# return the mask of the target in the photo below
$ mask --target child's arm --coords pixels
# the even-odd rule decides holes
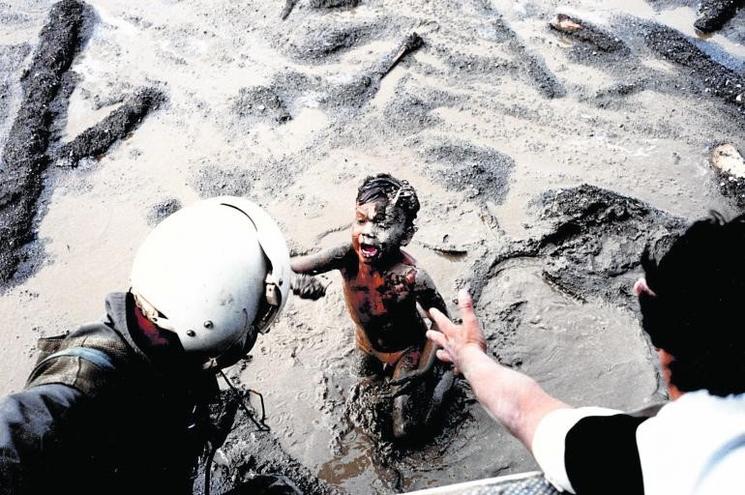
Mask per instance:
[[[317,253],[304,256],[295,257],[291,259],[291,268],[296,273],[302,274],[315,275],[333,270],[342,268],[347,257],[352,249],[351,245],[347,243],[343,245],[325,250]]]
[[[296,257],[291,260],[291,267],[295,274],[292,281],[292,287],[293,293],[303,299],[317,300],[324,296],[326,292],[326,287],[319,280],[312,276],[321,273],[327,272],[334,269],[342,268],[346,257],[349,253],[351,249],[351,245],[347,244],[310,255]]]
[[[436,287],[432,279],[424,270],[418,269],[416,276],[414,292],[418,305],[423,311],[428,312],[431,308],[435,308],[444,314],[448,314],[446,304]],[[436,361],[436,352],[439,348],[433,341],[428,339],[423,347],[419,364],[416,370],[409,373],[394,381],[392,384],[397,386],[401,384],[402,388],[396,391],[396,396],[405,393],[412,386],[416,380],[423,377],[431,371]],[[433,330],[438,330],[433,322]],[[427,317],[425,313],[422,317]]]

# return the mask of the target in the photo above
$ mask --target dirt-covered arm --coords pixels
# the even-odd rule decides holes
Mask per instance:
[[[417,302],[423,310],[428,311],[433,308],[438,310],[443,314],[448,315],[447,307],[443,297],[442,297],[431,278],[424,270],[418,269],[416,273],[415,287],[414,289]],[[420,361],[417,369],[397,379],[393,384],[403,386],[396,394],[404,393],[410,387],[406,385],[407,383],[413,385],[412,382],[427,375],[432,369],[436,361],[436,352],[438,349],[437,345],[431,340],[427,340],[422,350]],[[433,320],[433,329],[437,330],[436,325]]]
[[[315,275],[333,270],[342,268],[352,249],[349,243],[308,255],[291,258],[291,267],[294,272],[300,274]]]

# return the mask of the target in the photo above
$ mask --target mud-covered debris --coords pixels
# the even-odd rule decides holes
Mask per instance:
[[[164,219],[182,208],[182,204],[177,198],[169,198],[154,204],[150,209],[147,216],[148,225],[153,227],[159,223]]]
[[[743,95],[745,91],[745,77],[717,62],[704,52],[678,31],[669,27],[654,23],[646,23],[645,41],[648,47],[663,58],[689,69],[694,77],[698,80],[703,93],[719,97],[740,107],[745,112],[745,103]]]
[[[506,261],[518,258],[537,258],[543,261],[543,274],[546,281],[558,290],[580,301],[586,301],[600,297],[614,304],[636,309],[631,289],[639,271],[641,255],[646,247],[654,254],[664,253],[687,226],[684,220],[652,207],[645,203],[596,186],[584,184],[576,187],[547,191],[530,204],[546,228],[542,236],[508,244],[496,255],[491,263],[480,261],[474,264],[469,282],[474,295],[478,297],[490,278],[497,275]]]
[[[702,0],[700,6],[697,19],[694,23],[694,27],[698,30],[705,33],[710,33],[718,30],[734,16],[739,8],[745,7],[745,0]]]
[[[632,288],[635,271],[640,265],[641,253],[648,247],[653,254],[664,252],[686,226],[684,221],[638,200],[587,184],[576,187],[546,192],[533,205],[540,210],[539,217],[553,224],[551,232],[539,239],[537,245],[546,262],[544,274],[548,280],[570,295],[582,300],[589,299],[599,296],[617,304],[633,306]]]
[[[470,143],[454,141],[423,150],[423,155],[429,163],[428,169],[438,180],[442,182],[450,189],[462,192],[468,197],[498,203],[502,202],[509,188],[509,179],[515,165],[513,159],[507,155],[493,149],[474,145]]]
[[[320,100],[324,106],[329,107],[361,108],[378,93],[382,79],[409,53],[422,45],[422,39],[415,33],[410,33],[399,45],[396,49],[384,55],[376,65],[352,77],[348,80],[332,86]]]
[[[745,208],[745,159],[734,145],[726,143],[714,147],[711,152],[709,161],[712,167],[717,175],[719,188],[722,194],[732,200],[740,208]]]
[[[547,98],[555,98],[564,96],[566,91],[553,72],[547,67],[543,58],[539,55],[529,50],[515,32],[503,18],[499,17],[494,22],[494,28],[497,33],[496,40],[507,43],[510,50],[515,56],[519,71],[527,77],[529,83],[536,88]]]
[[[140,89],[124,101],[121,105],[97,124],[81,133],[73,141],[62,146],[58,153],[58,157],[64,166],[75,167],[81,159],[99,157],[107,151],[116,142],[127,138],[130,133],[137,127],[148,114],[158,108],[166,99],[165,95],[158,89],[152,87]]]
[[[377,25],[369,22],[343,22],[321,22],[305,23],[292,32],[289,40],[284,48],[288,55],[298,60],[305,61],[318,62],[343,52],[368,40],[373,32],[377,29]]]
[[[379,64],[377,71],[381,79],[391,72],[400,61],[407,55],[420,48],[424,43],[421,37],[415,32],[413,32],[406,36],[399,46],[396,51],[384,57]]]
[[[284,20],[288,17],[294,8],[297,3],[298,0],[286,0],[283,8],[280,14],[280,19]]]
[[[629,49],[620,38],[588,21],[566,14],[560,13],[548,24],[552,29],[567,35],[573,38],[590,45],[601,52],[617,52],[621,51],[625,52]]]
[[[310,0],[310,5],[312,8],[323,9],[346,8],[352,8],[358,6],[361,0]]]
[[[51,115],[49,109],[60,88],[63,75],[68,69],[82,41],[81,34],[86,9],[84,3],[74,0],[64,0],[52,6],[47,21],[40,34],[39,41],[30,65],[21,78],[23,98],[8,136],[0,165],[0,239],[4,240],[0,253],[0,283],[9,282],[23,256],[22,247],[31,240],[33,220],[37,210],[37,202],[42,190],[43,173],[48,164],[46,153],[49,144]]]
[[[241,118],[245,119],[261,121],[269,121],[281,124],[291,120],[291,116],[283,99],[270,87],[261,87],[241,88],[232,106],[232,111]]]

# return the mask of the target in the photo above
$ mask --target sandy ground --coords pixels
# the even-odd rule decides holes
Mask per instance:
[[[30,258],[1,296],[0,393],[20,390],[32,365],[35,339],[69,330],[102,314],[105,293],[124,289],[135,249],[163,212],[215,194],[238,194],[261,203],[279,220],[296,254],[346,240],[358,183],[370,173],[389,172],[413,183],[422,203],[418,231],[409,249],[450,300],[464,282],[476,283],[493,354],[535,377],[552,393],[569,403],[634,409],[659,399],[657,375],[627,290],[617,295],[598,286],[618,288],[639,272],[636,262],[643,243],[624,248],[624,239],[610,235],[626,220],[588,230],[583,242],[602,246],[578,262],[562,248],[541,247],[528,256],[515,255],[515,246],[556,230],[539,198],[544,192],[586,183],[634,198],[659,210],[647,226],[655,232],[661,218],[694,220],[713,208],[731,215],[737,207],[718,192],[718,180],[707,165],[710,147],[726,141],[745,151],[742,108],[711,92],[704,75],[668,59],[646,43],[644,19],[679,30],[739,78],[745,69],[745,12],[740,12],[720,33],[701,40],[694,34],[695,2],[624,0],[560,2],[365,0],[355,7],[328,10],[300,1],[285,21],[279,20],[283,2],[216,0],[89,0],[95,16],[87,41],[71,65],[77,83],[52,127],[53,147],[71,140],[107,115],[138,87],[155,87],[166,95],[168,101],[107,152],[72,169],[53,159],[45,175]],[[347,404],[355,381],[352,327],[341,301],[340,278],[331,273],[329,293],[319,302],[293,300],[270,335],[260,340],[246,369],[232,371],[244,384],[265,393],[270,423],[284,450],[332,485],[357,493],[394,491],[390,469],[375,462],[376,440],[348,423]],[[411,489],[535,468],[530,456],[477,406],[469,403],[462,420],[433,444],[405,452],[396,465],[402,488]],[[0,1],[0,145],[4,144],[22,97],[19,81],[53,1],[44,0]],[[613,33],[625,48],[610,53],[547,28],[557,11],[573,13]],[[381,81],[374,68],[414,30],[425,42]],[[609,251],[622,253],[625,265],[617,272],[602,265]],[[597,277],[571,291],[571,277],[586,271]],[[484,270],[497,253],[506,253],[505,261]],[[572,269],[555,279],[557,263]]]

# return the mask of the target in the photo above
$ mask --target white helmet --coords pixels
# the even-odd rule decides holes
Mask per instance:
[[[276,223],[262,208],[243,198],[226,196],[201,201],[178,211],[161,222],[147,237],[136,254],[131,275],[131,291],[144,315],[158,327],[175,332],[186,352],[204,356],[204,368],[221,368],[233,364],[247,353],[255,342],[258,333],[264,333],[285,304],[290,292],[291,275],[288,250],[283,236]]]

